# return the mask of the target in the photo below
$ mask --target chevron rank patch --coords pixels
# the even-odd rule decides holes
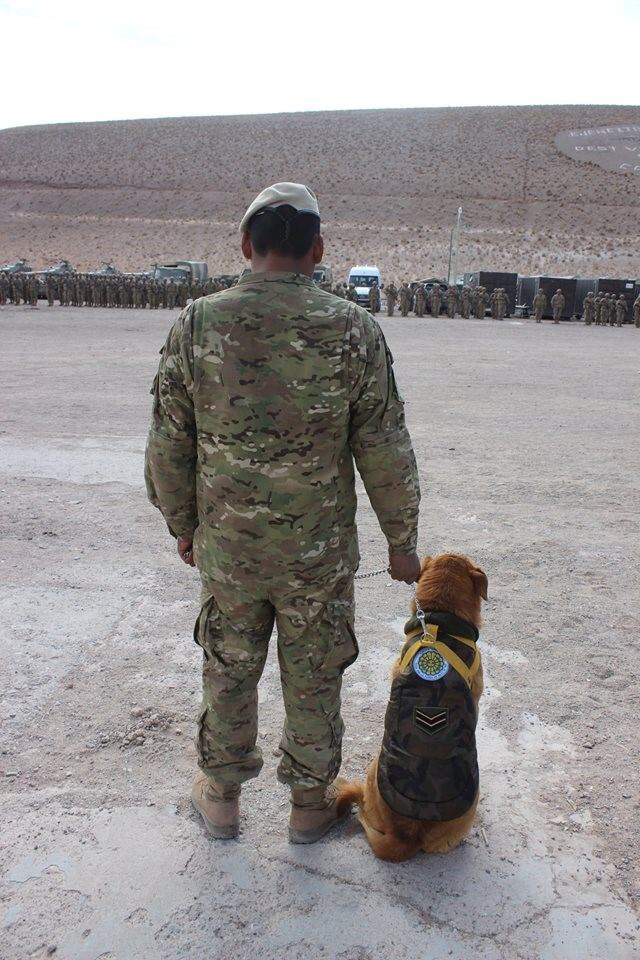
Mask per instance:
[[[445,729],[448,723],[448,708],[438,707],[416,707],[414,710],[414,723],[420,730],[429,735],[433,735]]]

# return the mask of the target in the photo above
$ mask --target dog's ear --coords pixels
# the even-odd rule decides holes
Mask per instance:
[[[469,572],[474,585],[475,590],[486,602],[488,599],[488,578],[481,568],[471,568]]]

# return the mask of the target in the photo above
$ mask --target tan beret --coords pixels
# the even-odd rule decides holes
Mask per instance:
[[[261,192],[250,205],[243,217],[239,228],[241,233],[247,232],[250,219],[258,212],[268,207],[275,207],[283,205],[289,205],[301,213],[310,213],[320,217],[318,204],[316,196],[309,188],[302,184],[289,182],[281,182],[268,187]]]

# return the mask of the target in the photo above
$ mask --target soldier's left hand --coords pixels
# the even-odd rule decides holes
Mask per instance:
[[[421,564],[418,556],[416,552],[409,554],[389,554],[389,567],[388,569],[392,579],[409,584],[413,584],[419,579],[421,571]]]
[[[192,538],[177,537],[177,546],[178,554],[185,564],[194,567],[195,563],[193,556],[193,542]]]

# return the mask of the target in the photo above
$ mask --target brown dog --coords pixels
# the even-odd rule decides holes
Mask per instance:
[[[488,581],[485,573],[464,555],[445,554],[424,558],[413,605],[414,618],[406,626],[407,640],[392,672],[393,686],[385,724],[385,738],[380,752],[369,768],[366,782],[351,782],[339,788],[338,811],[342,812],[352,803],[358,804],[358,817],[376,856],[392,862],[407,860],[421,850],[430,853],[443,853],[457,846],[467,834],[473,822],[478,800],[478,779],[475,749],[475,725],[483,684],[480,655],[475,646],[481,619],[481,599],[487,600]],[[412,725],[404,741],[394,744],[390,737],[401,725]],[[422,692],[439,698],[437,707],[422,708],[420,698]],[[447,744],[447,723],[460,743]],[[416,769],[401,770],[404,759],[413,759]],[[413,685],[407,690],[395,689],[405,679]],[[442,799],[447,792],[455,794],[455,800]],[[416,612],[425,615],[424,623],[415,619]]]

